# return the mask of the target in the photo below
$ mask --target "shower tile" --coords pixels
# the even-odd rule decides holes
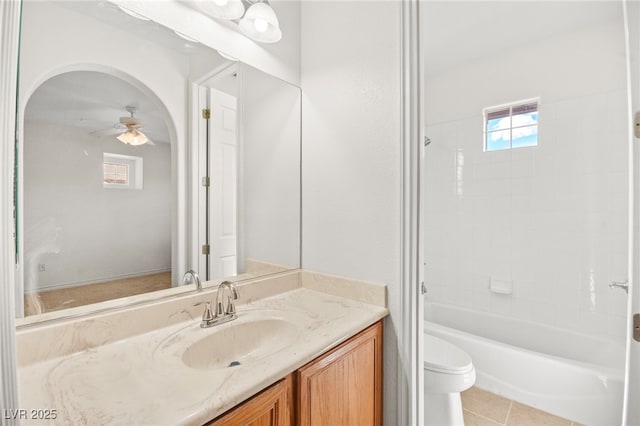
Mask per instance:
[[[473,387],[463,392],[462,391],[461,396],[463,408],[468,411],[501,424],[505,424],[511,403],[511,401],[507,399],[489,392]],[[487,423],[476,423],[479,424],[489,424]],[[465,423],[466,425],[466,416]]]
[[[480,311],[490,311],[490,296],[488,288],[484,288],[486,289],[478,290],[474,291],[472,295],[472,307]]]
[[[510,295],[496,294],[491,293],[490,298],[490,306],[491,312],[500,315],[508,316],[512,316],[513,310],[512,303],[512,299]]]
[[[531,303],[527,301],[515,297],[512,301],[512,314],[514,317],[522,320],[531,321],[533,320],[533,307]]]
[[[523,426],[527,425],[546,426],[571,426],[573,422],[556,416],[516,402],[513,402],[506,424],[508,426]]]
[[[557,324],[559,327],[571,329],[576,330],[580,329],[580,312],[578,309],[574,309],[566,307],[561,308],[563,309],[558,309],[557,318]]]
[[[533,310],[534,320],[549,325],[555,325],[556,321],[556,311],[555,306],[550,304],[544,303],[533,303]]]

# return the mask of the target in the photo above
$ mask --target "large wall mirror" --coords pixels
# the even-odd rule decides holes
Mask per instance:
[[[17,303],[18,325],[116,307],[196,289],[182,278],[188,270],[196,270],[202,281],[249,278],[300,267],[300,89],[243,63],[238,62],[151,21],[141,19],[106,1],[36,1],[23,3],[20,61],[17,162]]]

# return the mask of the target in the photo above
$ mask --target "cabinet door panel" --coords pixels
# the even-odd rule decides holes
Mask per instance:
[[[381,370],[382,366],[382,324],[378,323],[302,368],[298,372],[298,417],[300,426],[375,426],[381,424],[382,402]]]
[[[291,426],[291,406],[292,379],[289,375],[288,377],[273,385],[222,416],[206,424],[206,426]]]

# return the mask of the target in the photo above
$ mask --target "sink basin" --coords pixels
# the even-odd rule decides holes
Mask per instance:
[[[294,342],[297,337],[297,327],[290,322],[280,319],[265,318],[246,322],[232,322],[222,326],[217,330],[213,329],[203,337],[189,345],[182,356],[182,360],[185,365],[198,369],[216,369],[232,367],[254,361],[274,353]]]

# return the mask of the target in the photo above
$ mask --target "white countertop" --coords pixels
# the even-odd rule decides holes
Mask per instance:
[[[387,308],[304,288],[300,288],[238,306],[238,320],[206,329],[199,328],[200,319],[185,321],[159,329],[73,354],[45,360],[18,368],[20,408],[26,410],[26,418],[21,424],[46,424],[173,425],[177,424],[202,425],[290,373],[387,315]],[[274,340],[274,346],[281,346],[276,351],[258,359],[248,359],[239,366],[214,369],[199,369],[188,367],[182,360],[182,354],[188,345],[200,336],[250,321],[259,321],[263,315],[269,318],[279,318],[295,325],[295,337],[289,345],[283,347]],[[56,410],[56,420],[32,419],[31,410]]]

